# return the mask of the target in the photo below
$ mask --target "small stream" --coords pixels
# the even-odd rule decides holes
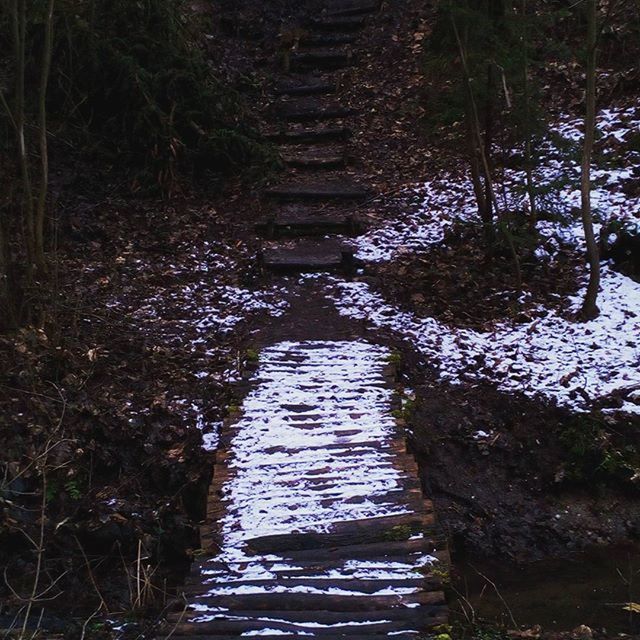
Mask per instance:
[[[640,615],[624,610],[623,605],[629,602],[640,602],[640,545],[626,545],[618,547],[595,547],[569,558],[546,560],[524,565],[510,564],[500,560],[489,562],[477,562],[467,559],[456,563],[453,572],[453,590],[451,605],[454,619],[464,621],[468,617],[513,627],[513,620],[518,626],[527,628],[539,624],[546,630],[569,631],[582,624],[598,630],[606,629],[610,633],[640,633]]]

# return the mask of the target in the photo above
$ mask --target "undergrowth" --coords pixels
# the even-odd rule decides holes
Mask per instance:
[[[640,476],[640,455],[636,446],[621,434],[611,433],[603,419],[597,415],[583,415],[577,414],[561,427],[559,433],[559,440],[566,452],[565,463],[562,471],[563,479],[572,482],[596,481],[602,483],[620,482],[626,484]]]
[[[108,3],[81,0],[73,2],[59,2],[56,6],[54,52],[48,102],[50,117],[58,123],[58,134],[64,137],[73,131],[74,144],[92,152],[102,165],[134,169],[130,183],[134,190],[157,188],[169,193],[175,190],[184,176],[205,178],[215,184],[231,174],[247,170],[263,172],[273,163],[274,153],[262,141],[251,120],[243,95],[221,80],[214,61],[208,60],[201,44],[202,32],[209,29],[207,24],[197,20],[186,2],[167,0],[114,0]],[[29,9],[29,63],[37,60],[42,44],[42,31],[37,8]],[[10,19],[4,11],[0,39],[8,44],[6,51],[11,51]],[[12,61],[9,56],[3,61],[9,69]],[[28,83],[37,83],[35,75]]]

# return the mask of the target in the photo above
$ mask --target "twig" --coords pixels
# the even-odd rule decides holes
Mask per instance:
[[[90,563],[80,542],[78,538],[74,534],[74,538],[83,557],[92,584],[100,600],[100,606],[96,612],[96,614],[104,607],[106,613],[108,614],[109,610],[105,600],[101,593],[94,576]]]
[[[518,628],[517,624],[510,608],[497,587],[497,585],[485,575],[479,571],[479,570],[472,566],[473,570],[489,584],[492,586],[495,592],[507,611],[514,628]]]

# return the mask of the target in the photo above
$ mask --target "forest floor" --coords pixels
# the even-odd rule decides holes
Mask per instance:
[[[198,547],[196,524],[201,518],[219,422],[243,400],[233,388],[264,344],[287,336],[305,314],[328,315],[337,335],[366,336],[397,349],[406,404],[404,414],[442,525],[451,537],[454,560],[498,558],[527,563],[599,545],[636,542],[640,539],[640,383],[636,337],[640,332],[640,283],[604,263],[600,318],[583,324],[573,318],[586,278],[581,234],[575,220],[577,163],[551,135],[541,151],[546,161],[538,179],[563,186],[549,194],[554,214],[538,224],[542,245],[523,260],[524,290],[514,288],[512,265],[504,254],[487,263],[478,241],[479,231],[455,132],[435,140],[426,123],[430,108],[422,69],[423,41],[429,36],[432,17],[430,4],[416,1],[390,6],[372,19],[357,47],[359,64],[344,73],[341,96],[357,110],[349,169],[380,195],[361,209],[370,231],[354,241],[359,271],[349,282],[328,276],[274,277],[259,273],[254,225],[265,214],[258,184],[233,183],[214,196],[193,190],[166,201],[128,197],[114,183],[111,195],[97,171],[87,177],[84,166],[65,166],[57,177],[63,211],[58,280],[59,303],[52,307],[51,334],[31,328],[0,340],[5,366],[0,392],[12,427],[6,450],[11,459],[36,459],[52,442],[39,425],[59,425],[48,458],[56,467],[48,488],[59,495],[59,517],[51,545],[51,580],[71,558],[92,568],[84,575],[65,575],[55,587],[66,596],[51,608],[50,627],[66,628],[66,615],[82,616],[103,597],[114,611],[133,610],[141,605],[107,560],[117,556],[130,577],[140,562],[164,561],[158,573],[171,583]],[[597,205],[607,215],[637,223],[640,212],[639,109],[634,95],[623,95],[600,111]],[[273,35],[286,6],[269,15],[260,2],[228,13],[232,23],[263,31],[252,41],[221,30],[210,42],[212,58],[221,60],[229,75],[246,76],[266,88],[274,71]],[[7,564],[7,578],[18,592],[27,591],[32,556],[16,553],[24,544],[18,526],[0,556]],[[571,145],[580,133],[575,104],[558,104],[552,130]],[[501,199],[516,209],[522,176],[508,168],[508,152],[503,154]],[[571,70],[555,69],[554,83],[575,83]],[[326,301],[321,308],[304,308],[310,291]],[[148,595],[148,610],[162,610],[163,595]],[[268,122],[271,107],[266,97],[255,114]],[[9,505],[4,513],[19,525],[22,517]],[[129,625],[127,633],[137,634],[141,626]]]

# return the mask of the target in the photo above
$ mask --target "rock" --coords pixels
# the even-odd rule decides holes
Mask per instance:
[[[542,633],[542,629],[540,625],[535,625],[529,629],[521,631],[519,630],[514,630],[508,631],[508,637],[516,639],[536,639],[540,638]]]
[[[630,277],[640,278],[640,221],[628,219],[630,220],[613,220],[603,226],[600,235],[600,246],[601,256],[612,261],[617,268]]]
[[[580,625],[571,631],[571,638],[577,640],[591,640],[593,637],[593,630],[589,627],[585,625]]]

